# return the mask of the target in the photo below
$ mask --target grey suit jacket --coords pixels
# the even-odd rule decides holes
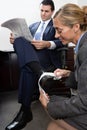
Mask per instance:
[[[77,94],[76,96],[66,97],[54,96],[54,97],[52,96],[49,103],[48,102],[47,108],[49,113],[53,118],[58,119],[62,118],[63,119],[75,117],[78,120],[83,120],[83,122],[86,122],[86,127],[87,125],[87,31],[82,37],[80,41],[79,48],[75,64],[75,73],[76,77],[75,77],[77,81],[78,85],[77,86]],[[82,119],[79,118],[80,115],[82,115]]]

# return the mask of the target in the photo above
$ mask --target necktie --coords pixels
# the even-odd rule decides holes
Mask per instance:
[[[35,40],[40,40],[41,39],[41,35],[42,35],[45,23],[44,21],[41,25],[41,26],[37,32],[36,31],[35,37],[34,35]]]

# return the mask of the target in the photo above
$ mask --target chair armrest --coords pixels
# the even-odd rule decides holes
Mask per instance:
[[[56,50],[58,53],[61,63],[61,67],[62,69],[66,69],[67,67],[66,60],[67,62],[67,55],[68,47],[64,47],[60,48],[56,49]]]
[[[63,52],[68,51],[68,47],[64,47],[56,49],[58,51],[65,51]]]

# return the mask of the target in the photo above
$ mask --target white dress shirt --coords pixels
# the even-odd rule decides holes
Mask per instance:
[[[45,24],[43,30],[41,34],[41,36],[40,40],[42,40],[43,34],[47,26],[51,19],[48,20],[43,22],[45,22]],[[49,41],[51,45],[48,49],[55,49],[56,48],[56,44],[52,41]],[[39,32],[40,28],[41,28],[42,24],[43,21],[41,19],[41,22],[36,32],[36,33]]]

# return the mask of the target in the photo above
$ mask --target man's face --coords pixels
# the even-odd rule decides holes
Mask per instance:
[[[41,19],[44,21],[49,20],[52,16],[54,11],[51,10],[51,6],[49,5],[42,5],[41,3],[40,7],[40,11]]]

